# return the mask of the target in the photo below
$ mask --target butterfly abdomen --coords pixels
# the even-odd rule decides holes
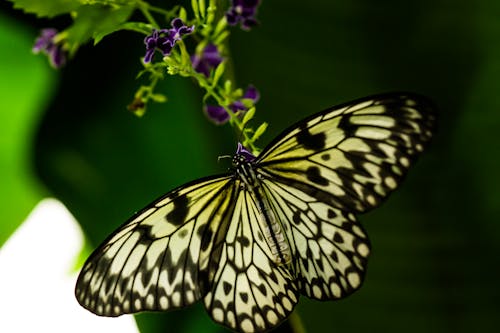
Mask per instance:
[[[256,187],[253,191],[256,200],[259,213],[259,222],[263,232],[264,236],[273,256],[275,263],[281,265],[290,263],[291,259],[291,253],[289,245],[284,233],[283,228],[276,218],[274,213],[270,208],[269,203],[263,193],[261,187]]]
[[[246,161],[242,158],[240,159],[236,166],[237,173],[243,186],[251,193],[257,208],[259,214],[258,217],[260,227],[275,263],[279,265],[284,265],[290,263],[291,259],[291,250],[281,224],[276,218],[274,213],[271,209],[269,202],[261,186],[261,181],[255,172],[251,163]]]

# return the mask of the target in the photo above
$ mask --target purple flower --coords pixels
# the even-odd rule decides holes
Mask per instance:
[[[66,62],[66,51],[62,47],[61,43],[55,43],[54,39],[58,32],[55,28],[47,28],[42,30],[40,36],[36,40],[32,50],[34,53],[38,53],[42,52],[48,56],[51,66],[55,68],[61,68]]]
[[[236,155],[240,155],[244,157],[247,162],[253,162],[256,158],[256,156],[255,156],[240,143],[238,142],[237,148]]]
[[[258,90],[253,86],[249,86],[241,99],[232,103],[229,107],[233,113],[244,114],[247,110],[247,109],[242,101],[242,99],[248,99],[252,100],[254,104],[257,103],[260,97]],[[205,110],[204,110],[207,115],[214,123],[219,125],[227,122],[230,118],[230,116],[227,112],[222,106],[214,105],[206,105]]]
[[[193,32],[194,26],[187,27],[180,18],[175,18],[171,23],[173,29],[160,29],[162,30],[153,29],[152,34],[145,37],[144,42],[146,46],[146,53],[144,57],[144,63],[150,63],[154,54],[157,49],[162,52],[163,56],[167,56],[171,54],[172,49],[177,41],[181,40],[182,36]]]
[[[260,5],[260,0],[232,0],[232,5],[226,13],[226,19],[229,25],[233,26],[241,23],[242,29],[246,30],[250,30],[250,28],[257,25],[257,21],[255,17],[257,11],[257,7]]]
[[[171,40],[175,43],[177,41],[181,40],[181,36],[192,33],[194,30],[194,25],[189,27],[186,26],[183,21],[179,18],[176,18],[171,21],[172,29],[169,30]]]
[[[210,71],[218,66],[222,62],[222,58],[215,44],[208,44],[203,50],[201,56],[197,55],[193,55],[191,58],[192,65],[195,71],[204,74],[207,78],[210,75]]]
[[[175,43],[168,37],[168,30],[164,29],[158,30],[153,28],[152,34],[145,37],[144,42],[146,45],[146,53],[144,57],[144,63],[148,63],[151,62],[153,56],[157,48],[161,51],[164,56],[168,56],[170,53]]]

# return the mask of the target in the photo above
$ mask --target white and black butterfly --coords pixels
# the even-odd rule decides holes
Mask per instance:
[[[169,192],[136,214],[109,237],[90,257],[84,265],[77,282],[75,294],[81,305],[97,315],[113,316],[147,310],[162,311],[184,307],[201,299],[213,320],[236,331],[247,332],[261,332],[278,325],[292,312],[301,294],[317,300],[339,299],[352,293],[362,285],[370,249],[369,239],[354,214],[366,212],[379,205],[400,183],[410,166],[431,138],[435,122],[434,107],[425,97],[408,93],[392,93],[365,98],[329,109],[302,120],[283,132],[256,158],[240,146],[234,158],[231,172],[194,181]]]

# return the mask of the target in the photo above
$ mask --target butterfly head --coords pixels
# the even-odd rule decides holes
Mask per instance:
[[[254,161],[255,161],[256,157],[240,143],[238,143],[237,149],[236,153],[233,158],[233,166],[236,167],[244,163],[250,163]]]

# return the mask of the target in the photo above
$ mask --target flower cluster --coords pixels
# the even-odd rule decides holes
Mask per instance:
[[[247,153],[259,151],[254,144],[267,125],[263,124],[255,131],[247,126],[255,111],[254,105],[259,99],[259,93],[255,87],[251,86],[245,91],[235,86],[231,71],[227,70],[225,41],[230,34],[229,26],[238,26],[247,31],[257,24],[256,14],[261,0],[231,0],[226,11],[215,10],[219,2],[215,0],[191,0],[191,10],[187,10],[181,5],[175,6],[170,10],[155,6],[146,1],[142,1],[138,9],[133,2],[117,2],[116,6],[131,14],[137,8],[143,15],[146,21],[137,20],[131,16],[116,15],[116,11],[106,12],[100,6],[89,4],[85,13],[80,13],[77,8],[71,14],[75,16],[84,15],[85,19],[75,20],[69,29],[59,32],[55,29],[43,29],[32,50],[36,53],[43,53],[47,55],[53,67],[58,68],[65,64],[66,58],[92,37],[96,43],[110,33],[122,30],[130,30],[143,33],[145,49],[142,61],[145,66],[138,76],[149,75],[147,82],[140,86],[128,108],[140,117],[145,112],[149,102],[165,102],[168,98],[155,90],[159,81],[163,80],[166,74],[192,78],[205,91],[203,111],[214,124],[228,124],[235,127],[245,145],[250,149]],[[93,15],[102,15],[102,22],[92,22]],[[184,43],[185,35],[194,34],[190,43]],[[153,60],[158,51],[163,57],[162,61]],[[206,104],[208,99],[214,105]],[[156,20],[161,17],[162,22]]]
[[[242,29],[247,30],[256,25],[257,25],[257,21],[255,17],[257,11],[257,7],[260,5],[260,0],[232,0],[232,5],[226,13],[226,18],[229,25],[233,26],[241,23]]]
[[[182,36],[192,33],[194,30],[194,26],[189,27],[185,25],[183,21],[179,18],[175,18],[171,23],[172,29],[160,29],[162,30],[153,29],[152,34],[145,37],[144,42],[146,46],[146,53],[144,57],[144,63],[149,63],[152,59],[154,54],[157,49],[161,51],[164,56],[168,56],[171,52],[177,41],[181,40]]]
[[[244,100],[250,100],[253,104],[257,103],[260,97],[258,90],[253,86],[249,86],[244,94],[241,99],[237,100],[229,105],[229,109],[235,114],[239,116],[245,113],[249,108],[245,106]],[[220,125],[226,123],[230,118],[230,116],[224,107],[216,105],[206,105],[204,110],[209,119],[215,123]]]
[[[51,28],[47,28],[42,30],[40,36],[36,40],[34,46],[32,50],[35,53],[42,53],[46,54],[52,67],[57,68],[61,68],[66,62],[66,51],[63,51],[62,44],[55,41],[55,38],[58,33],[56,29]]]

